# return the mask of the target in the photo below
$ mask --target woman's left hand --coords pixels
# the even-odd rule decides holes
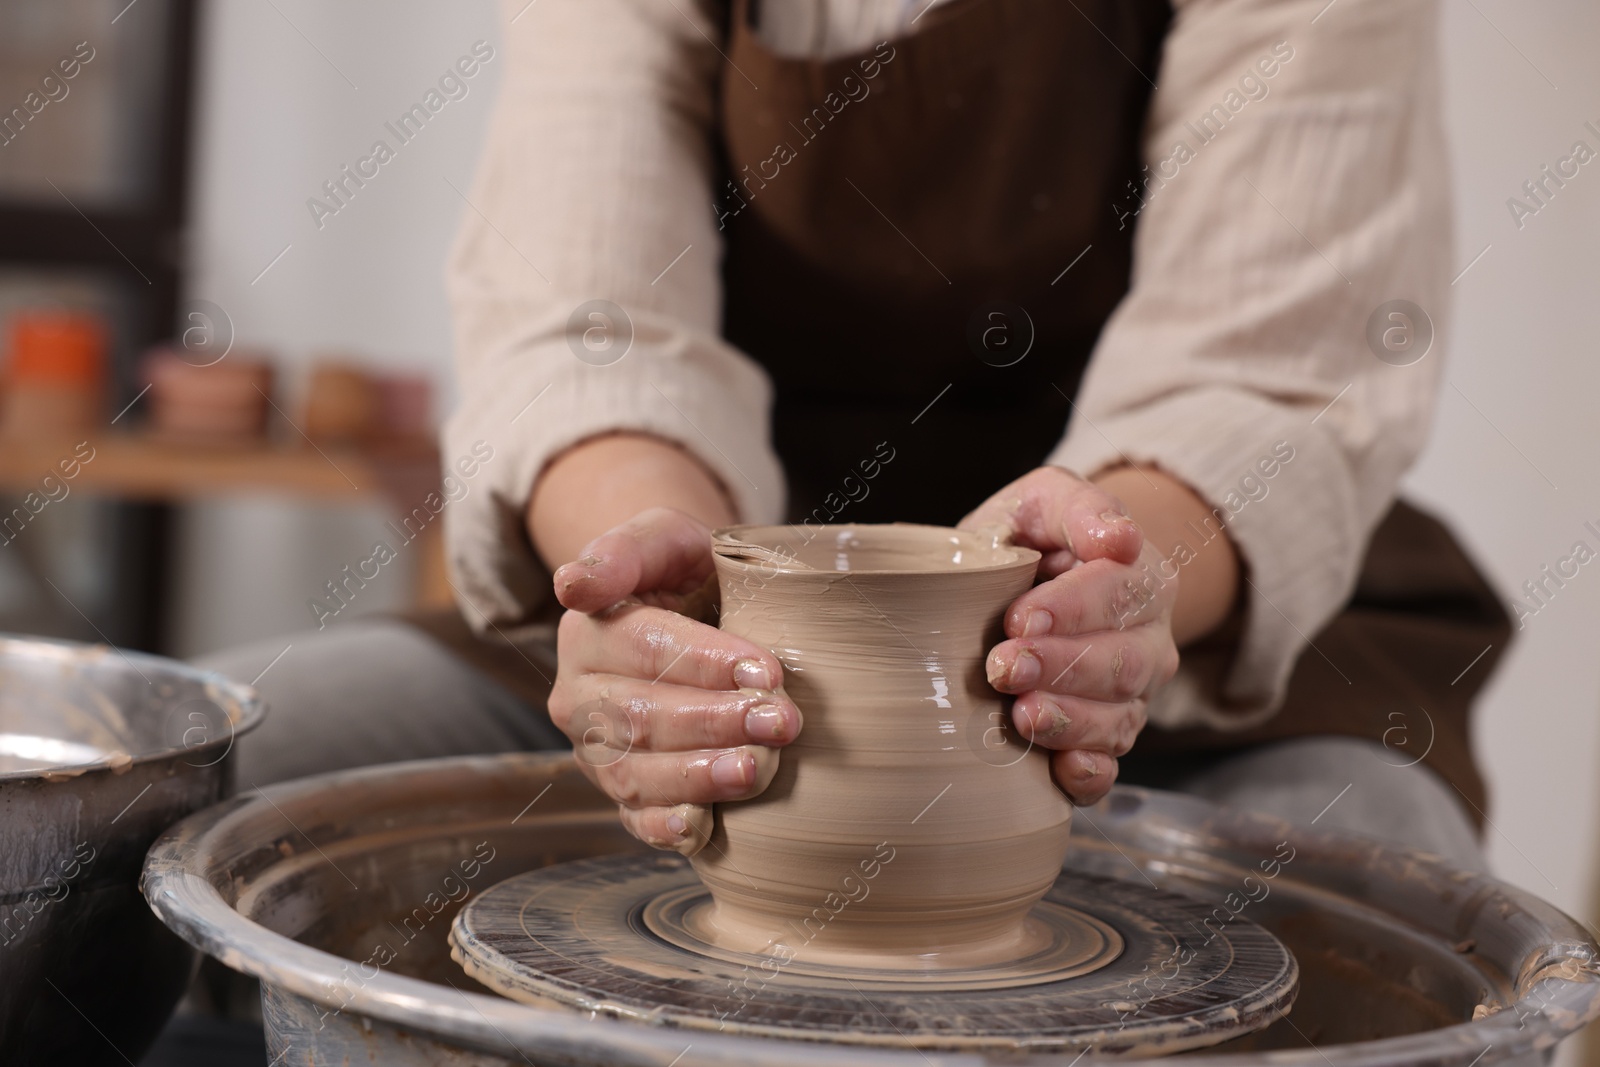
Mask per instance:
[[[1116,497],[1060,468],[1041,467],[1004,487],[961,522],[962,528],[996,532],[1042,553],[1038,585],[1012,603],[1003,621],[1007,638],[990,651],[986,664],[988,680],[999,692],[1016,695],[1012,718],[1023,739],[1049,750],[1056,784],[1077,804],[1093,804],[1108,792],[1118,773],[1117,758],[1127,753],[1145,722],[1149,696],[1175,674],[1179,657],[1171,629],[1178,584],[1176,573],[1166,578],[1161,557]]]

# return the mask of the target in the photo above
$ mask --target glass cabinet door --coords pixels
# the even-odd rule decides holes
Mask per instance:
[[[154,197],[161,167],[163,90],[170,63],[185,61],[170,55],[171,5],[168,0],[23,0],[0,4],[0,201],[19,207],[41,202],[60,204],[64,195],[82,210],[139,210]]]

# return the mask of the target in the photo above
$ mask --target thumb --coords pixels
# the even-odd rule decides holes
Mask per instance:
[[[1144,535],[1117,497],[1063,469],[1044,466],[1003,488],[967,516],[960,525],[964,530],[1008,532],[1010,542],[1038,550],[1045,556],[1041,564],[1041,576],[1058,574],[1078,562],[1103,558],[1125,563],[1136,562],[1143,547]]]
[[[644,512],[609,531],[587,545],[577,559],[557,569],[552,579],[557,598],[565,608],[590,614],[607,609],[625,598],[662,594],[689,594],[701,589],[714,571],[709,528],[691,517],[674,509],[656,508]]]

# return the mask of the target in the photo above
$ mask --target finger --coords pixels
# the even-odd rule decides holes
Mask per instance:
[[[1115,758],[1100,752],[1080,750],[1054,752],[1051,757],[1052,776],[1071,800],[1080,805],[1095,804],[1109,792],[1117,777],[1119,768]]]
[[[1012,709],[1013,721],[1023,737],[1033,744],[1053,750],[1088,749],[1119,757],[1129,751],[1147,720],[1147,701],[1137,700],[1114,703],[1033,691],[1018,697]]]
[[[785,694],[759,690],[721,692],[606,674],[580,675],[562,694],[563,703],[573,705],[560,724],[581,751],[595,750],[597,760],[605,758],[601,750],[672,752],[727,748],[749,743],[781,748],[796,737],[802,725],[801,712]]]
[[[652,508],[618,526],[588,544],[578,558],[557,569],[552,579],[558,600],[568,609],[590,613],[602,610],[629,596],[647,592],[664,591],[688,594],[699,588],[714,571],[708,528],[682,512],[666,508]]]
[[[1105,558],[1131,563],[1137,560],[1143,545],[1143,533],[1117,497],[1059,468],[1040,468],[997,493],[960,523],[963,528],[976,529],[1000,526],[1010,530],[1014,542],[1050,555],[1065,550],[1078,560]]]
[[[772,653],[747,640],[666,609],[626,603],[596,617],[569,610],[559,622],[558,655],[561,666],[574,674],[601,673],[621,675],[653,682],[726,691],[745,689],[776,690],[782,683],[782,665]]]
[[[1041,581],[1054,578],[1071,569],[1079,563],[1076,556],[1070,550],[1064,549],[1053,551],[1045,552],[1041,559],[1037,573],[1037,577]]]
[[[697,853],[709,840],[714,824],[712,808],[702,805],[681,804],[674,806],[656,806],[634,809],[619,805],[620,820],[625,829],[636,838],[656,848],[674,851],[688,857]]]
[[[1158,570],[1131,566],[1106,560],[1094,560],[1051,578],[1018,597],[1009,608],[1003,624],[1008,637],[1070,636],[1128,629],[1158,619],[1176,596],[1176,581],[1165,579]]]
[[[598,784],[609,797],[628,808],[700,804],[749,799],[763,791],[777,771],[778,751],[760,746],[744,746],[739,748],[681,753],[630,752],[603,766],[590,765]]]
[[[1125,701],[1147,696],[1152,688],[1168,679],[1168,661],[1175,671],[1176,653],[1164,628],[1142,627],[1084,637],[1042,637],[1003,641],[992,650],[986,661],[986,672],[991,685],[1000,692],[1018,694],[1037,689],[1098,700]]]

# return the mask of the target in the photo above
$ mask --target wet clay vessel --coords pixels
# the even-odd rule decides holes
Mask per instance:
[[[811,527],[742,525],[713,535],[723,628],[771,650],[784,665],[784,688],[803,714],[803,730],[782,753],[769,787],[754,800],[717,806],[713,837],[691,862],[712,899],[680,916],[689,935],[715,948],[831,965],[937,970],[984,968],[1022,959],[1060,933],[1033,910],[1056,879],[1066,854],[1072,809],[1051,780],[1047,758],[1011,732],[1007,702],[985,681],[985,656],[1001,635],[1002,613],[1034,580],[1039,553],[948,528],[894,524]]]

